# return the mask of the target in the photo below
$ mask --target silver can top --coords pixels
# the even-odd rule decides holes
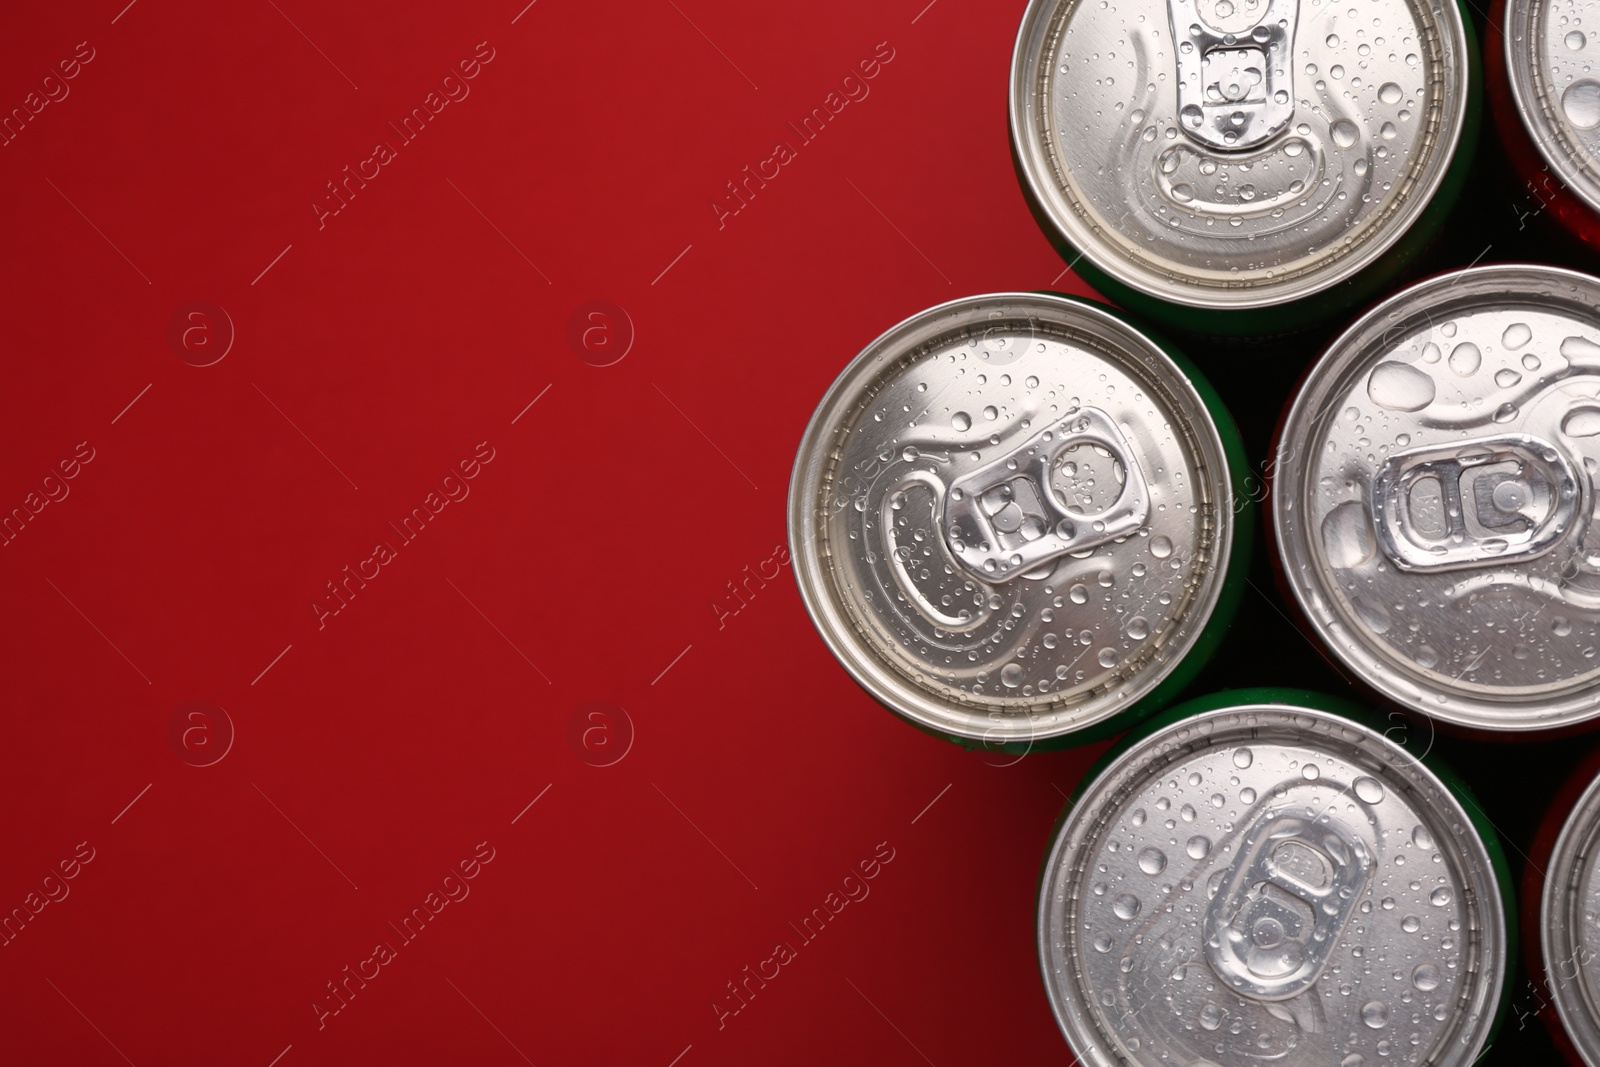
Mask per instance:
[[[1475,1062],[1493,1025],[1504,977],[1508,942],[1499,885],[1484,843],[1458,801],[1433,773],[1375,731],[1323,711],[1273,703],[1215,710],[1166,726],[1118,757],[1089,784],[1068,813],[1046,862],[1039,908],[1039,952],[1047,990],[1058,1021],[1081,1062],[1092,1067],[1242,1067],[1270,1062],[1308,1065],[1409,1064],[1462,1067]]]
[[[1191,648],[1216,604],[1233,541],[1233,500],[1224,449],[1209,412],[1188,379],[1154,341],[1100,307],[1046,294],[1007,293],[965,298],[932,308],[893,327],[858,354],[826,393],[801,442],[790,490],[789,525],[800,591],[819,630],[846,669],[881,702],[934,732],[995,744],[1027,743],[1076,731],[1126,710],[1166,677]]]
[[[1023,179],[1063,237],[1106,275],[1159,299],[1191,306],[1253,308],[1304,298],[1345,280],[1382,255],[1417,219],[1449,167],[1466,117],[1469,50],[1455,0],[1382,0],[1359,4],[1327,0],[1032,0],[1023,18],[1011,69],[1011,126]]]
[[[1594,69],[1600,57],[1600,6],[1576,0],[1508,0],[1504,17],[1505,58],[1513,98],[1524,125],[1540,154],[1562,184],[1594,210],[1600,213],[1600,74]]]
[[[1441,275],[1400,293],[1365,315],[1337,339],[1309,374],[1285,421],[1274,462],[1273,519],[1287,581],[1322,641],[1354,672],[1394,701],[1441,719],[1478,728],[1513,731],[1555,728],[1600,715],[1600,528],[1593,524],[1600,443],[1600,280],[1547,266],[1496,265]]]
[[[1541,949],[1545,970],[1545,981],[1563,1027],[1588,1067],[1600,1067],[1600,927],[1594,919],[1600,912],[1600,799],[1600,778],[1588,787],[1563,826],[1548,864],[1541,902]]]

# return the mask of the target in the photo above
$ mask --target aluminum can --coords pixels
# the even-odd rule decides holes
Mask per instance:
[[[1037,945],[1048,996],[1066,1039],[1085,1067],[1253,1067],[1265,1063],[1311,1067],[1399,1064],[1469,1067],[1489,1043],[1503,1007],[1509,944],[1505,896],[1509,883],[1492,829],[1479,826],[1450,784],[1377,730],[1333,710],[1339,704],[1316,694],[1249,689],[1208,697],[1177,707],[1115,748],[1082,783],[1059,827],[1042,872]]]
[[[1237,605],[1252,535],[1252,514],[1234,483],[1246,471],[1237,431],[1207,383],[1163,343],[1106,306],[1056,294],[1004,293],[958,299],[915,315],[878,337],[850,362],[821,400],[800,444],[789,495],[789,531],[798,586],[815,624],[842,665],[878,700],[917,726],[962,744],[1012,751],[1091,740],[1170,702],[1210,653]]]
[[[1491,35],[1485,52],[1490,83],[1491,112],[1511,164],[1527,195],[1514,205],[1520,222],[1551,220],[1593,249],[1600,249],[1600,180],[1593,163],[1600,155],[1600,80],[1594,68],[1600,57],[1600,21],[1589,22],[1595,15],[1579,3],[1552,3],[1547,0],[1499,0],[1490,16]]]
[[[1532,265],[1493,265],[1439,275],[1400,293],[1369,311],[1338,337],[1311,370],[1284,418],[1272,463],[1271,514],[1284,579],[1315,637],[1354,674],[1383,696],[1405,707],[1460,726],[1493,731],[1537,731],[1576,726],[1600,715],[1600,527],[1593,522],[1600,439],[1600,280],[1571,271]]]
[[[1290,331],[1329,317],[1377,294],[1422,250],[1461,191],[1475,141],[1480,91],[1473,33],[1454,0],[1384,0],[1359,4],[1337,0],[1031,0],[1021,24],[1011,70],[1010,117],[1013,152],[1021,183],[1038,220],[1083,277],[1111,299],[1153,319],[1195,332],[1239,334]]]
[[[1600,929],[1595,920],[1600,911],[1600,777],[1596,777],[1566,810],[1566,816],[1543,868],[1535,973],[1542,978],[1541,992],[1553,1003],[1558,1024],[1557,1045],[1572,1062],[1600,1067]],[[1594,760],[1589,760],[1588,772],[1595,772]]]

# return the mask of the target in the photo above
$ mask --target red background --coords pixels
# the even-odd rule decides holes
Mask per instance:
[[[0,116],[20,106],[86,41],[94,57],[0,149],[6,388],[0,392],[0,516],[38,509],[0,548],[5,733],[0,745],[0,916],[39,909],[0,949],[0,1061],[79,1064],[626,1063],[1071,1063],[1037,978],[1032,921],[1038,865],[1064,797],[1103,746],[1012,761],[929,739],[873,705],[825,651],[782,562],[789,467],[812,406],[850,357],[887,326],[935,302],[980,291],[1049,288],[1086,292],[1032,222],[1011,168],[1005,119],[1009,57],[1023,5],[952,0],[759,6],[725,0],[318,5],[292,0],[215,5],[115,1],[11,10],[0,33]],[[1288,626],[1260,551],[1239,625],[1196,689],[1285,681],[1345,691],[1349,681]],[[1276,412],[1317,341],[1282,348],[1196,349],[1261,459]],[[1444,738],[1517,853],[1543,801],[1525,778],[1507,791],[1486,747]],[[1431,266],[1539,253],[1510,198],[1480,190],[1474,220],[1501,219],[1491,250],[1468,228]],[[482,43],[494,56],[411,144],[390,130]],[[494,456],[411,544],[390,530],[485,441]],[[391,930],[483,842],[494,857],[411,943]],[[893,855],[809,944],[792,929],[867,859]],[[791,128],[877,53],[876,74],[809,144]],[[311,207],[382,139],[398,153],[334,215]],[[398,553],[334,615],[312,608],[383,539]],[[782,142],[796,154],[733,215],[726,187]],[[798,953],[736,1015],[727,989],[783,942]],[[398,953],[340,1009],[326,988],[385,941]],[[227,329],[212,312],[185,348],[168,340],[175,314],[195,300],[224,308],[236,336],[216,363]],[[1516,1063],[1529,1031],[1515,1019],[1484,1063]],[[43,880],[84,842],[95,856],[69,882]],[[1588,745],[1527,747],[1547,772]],[[85,441],[94,459],[45,483]]]
[[[1068,1059],[1037,978],[1031,922],[1037,866],[1052,822],[1089,754],[1033,758],[1005,769],[919,734],[872,705],[829,656],[803,611],[788,567],[720,627],[714,604],[785,542],[785,491],[795,447],[816,400],[850,356],[880,330],[924,306],[970,292],[1049,286],[1064,266],[1029,218],[1008,161],[1005,82],[1020,5],[819,3],[777,9],[715,0],[505,3],[217,5],[113,2],[12,11],[0,42],[0,107],[13,108],[85,40],[95,56],[1,153],[8,387],[0,397],[0,507],[17,507],[84,440],[96,456],[0,553],[6,692],[0,909],[13,909],[83,840],[96,856],[0,953],[8,1062],[262,1064],[385,1062],[724,1064]],[[320,630],[311,604],[484,440],[496,451],[469,489]],[[485,40],[495,53],[468,88],[321,228],[310,205]],[[320,1031],[313,1005],[483,840],[495,860]],[[188,766],[168,742],[168,720],[193,699],[220,704],[237,729],[233,748],[214,766]],[[168,319],[192,299],[220,304],[237,334],[224,360],[197,369],[168,346]],[[568,318],[597,298],[624,308],[637,335],[624,360],[596,368],[568,347]],[[625,708],[635,741],[620,763],[590,766],[568,736],[574,711],[595,699]],[[895,857],[809,946],[789,931],[883,841]],[[883,42],[894,56],[811,145],[789,130]],[[783,139],[799,156],[720,229],[711,203]],[[720,1030],[712,1004],[786,939],[799,956]]]

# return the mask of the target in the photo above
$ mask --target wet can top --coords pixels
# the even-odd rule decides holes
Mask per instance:
[[[1504,13],[1505,61],[1515,107],[1541,157],[1564,186],[1592,210],[1600,213],[1600,173],[1595,169],[1600,158],[1600,76],[1594,69],[1600,57],[1600,9],[1576,0],[1508,0]]]
[[[1009,745],[1052,739],[1109,719],[1146,696],[1190,651],[1217,603],[1235,534],[1229,466],[1218,430],[1194,385],[1154,341],[1102,306],[1049,294],[1004,293],[960,299],[917,314],[877,338],[848,365],[823,398],[801,442],[790,490],[789,523],[798,583],[811,616],[838,659],[871,694],[919,726],[946,737]]]
[[[1600,279],[1542,266],[1495,265],[1441,275],[1411,288],[1373,309],[1336,339],[1308,376],[1286,417],[1274,460],[1272,514],[1285,576],[1313,628],[1347,667],[1394,701],[1450,722],[1483,729],[1522,731],[1563,727],[1600,715],[1600,529],[1593,522],[1600,439]]]
[[[1585,1064],[1600,1067],[1600,927],[1594,920],[1600,912],[1600,804],[1600,779],[1596,779],[1585,791],[1564,824],[1549,861],[1540,906],[1540,948],[1546,973],[1544,978],[1564,1030]]]
[[[1059,235],[1110,278],[1163,301],[1200,307],[1255,308],[1278,305],[1325,291],[1379,259],[1419,217],[1448,171],[1467,113],[1470,48],[1455,0],[1031,0],[1021,25],[1010,78],[1012,136],[1024,182]]]
[[[1041,885],[1038,938],[1042,970],[1055,1015],[1084,1065],[1243,1067],[1267,1062],[1326,1065],[1423,1064],[1464,1067],[1476,1061],[1497,1020],[1508,950],[1500,881],[1487,848],[1458,799],[1432,772],[1375,730],[1314,707],[1255,702],[1245,701],[1169,722],[1113,757],[1074,800],[1048,856]]]

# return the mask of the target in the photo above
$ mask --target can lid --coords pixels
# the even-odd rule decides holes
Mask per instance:
[[[1011,129],[1023,181],[1061,236],[1100,270],[1125,285],[1160,299],[1190,306],[1246,308],[1277,305],[1327,290],[1376,260],[1418,219],[1448,170],[1465,123],[1471,53],[1457,4],[1430,0],[1383,0],[1363,5],[1280,0],[1032,0],[1022,20],[1011,71]]]
[[[1587,1065],[1600,1065],[1600,928],[1594,920],[1600,909],[1600,778],[1585,790],[1563,826],[1549,861],[1541,901],[1541,949],[1546,983],[1565,1031]]]
[[[1046,862],[1039,906],[1038,947],[1048,995],[1068,1042],[1087,1065],[1239,1067],[1268,1061],[1310,1064],[1379,1064],[1394,1059],[1452,1067],[1475,1063],[1495,1023],[1507,961],[1507,930],[1499,884],[1488,850],[1458,799],[1430,770],[1374,730],[1318,708],[1246,702],[1169,723],[1117,755],[1084,789],[1065,817]]]
[[[1567,3],[1552,4],[1546,0],[1516,0],[1505,5],[1504,48],[1512,97],[1523,123],[1542,158],[1564,186],[1595,211],[1600,213],[1600,174],[1596,170],[1596,160],[1600,158],[1600,82],[1593,69],[1600,56],[1600,26],[1583,27],[1583,9]]]
[[[1338,338],[1311,371],[1286,418],[1274,460],[1273,518],[1286,578],[1315,631],[1350,669],[1399,704],[1461,725],[1498,730],[1549,729],[1600,716],[1600,528],[1591,521],[1600,497],[1592,483],[1600,461],[1600,279],[1545,266],[1495,265],[1441,275],[1404,291],[1369,312]]]
[[[823,398],[802,440],[789,495],[789,524],[799,589],[822,635],[849,672],[880,701],[927,729],[948,736],[1006,745],[1054,738],[1099,723],[1134,705],[1174,669],[1198,639],[1220,595],[1234,534],[1230,476],[1218,429],[1190,380],[1155,342],[1101,306],[1049,294],[1003,293],[956,300],[914,315],[872,342],[850,363]]]

